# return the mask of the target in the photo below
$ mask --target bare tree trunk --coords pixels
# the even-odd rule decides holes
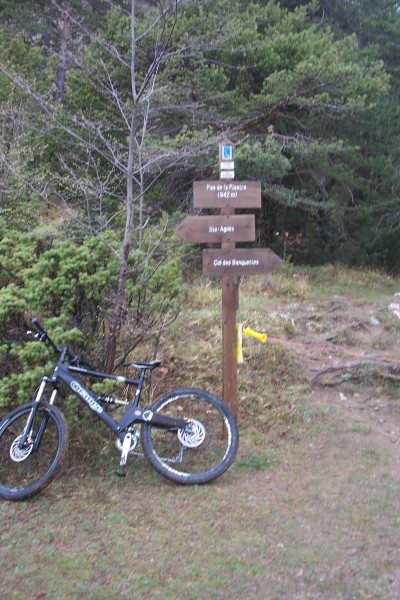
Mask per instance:
[[[125,301],[126,289],[126,285],[128,277],[128,261],[131,249],[133,225],[134,205],[134,192],[133,188],[134,162],[136,140],[137,118],[137,105],[138,99],[136,89],[136,44],[135,21],[135,0],[131,0],[131,81],[133,106],[131,116],[130,127],[128,161],[126,172],[126,214],[123,247],[119,262],[120,266],[119,272],[118,289],[114,309],[110,320],[106,362],[105,368],[106,372],[112,372],[115,362],[117,342],[122,320]]]
[[[141,141],[137,145],[139,173],[139,195],[138,218],[138,249],[141,250],[143,245],[143,231],[145,227],[144,216],[144,201],[145,187],[144,176],[143,155],[144,139],[147,128],[148,119],[149,113],[149,102],[148,100],[143,121],[142,134]]]
[[[155,57],[142,82],[137,87],[136,45],[137,45],[135,12],[136,0],[131,0],[131,50],[130,71],[131,81],[132,109],[129,127],[129,141],[128,160],[126,170],[126,214],[123,246],[122,253],[119,258],[119,274],[117,294],[109,325],[109,335],[107,343],[105,371],[110,372],[114,369],[118,338],[124,319],[124,313],[126,301],[126,287],[129,275],[128,264],[132,244],[134,209],[134,181],[138,186],[138,196],[139,202],[138,211],[139,233],[137,243],[139,249],[143,245],[144,214],[144,179],[143,150],[149,115],[149,108],[150,98],[154,91],[154,84],[158,69],[168,43],[171,39],[172,31],[167,34],[165,39],[155,50]],[[162,34],[164,34],[169,11],[177,8],[178,1],[174,0],[167,8],[162,8],[159,21],[163,22]],[[146,106],[143,116],[143,120],[138,124],[139,112],[139,104],[146,90]],[[138,174],[135,178],[135,163]]]
[[[59,56],[59,65],[56,76],[56,93],[55,97],[56,101],[62,102],[63,101],[65,85],[67,64],[67,48],[70,32],[71,23],[70,18],[71,6],[67,6],[64,12],[63,26],[61,32],[61,40]]]
[[[133,180],[134,152],[136,121],[136,108],[133,109],[131,119],[131,127],[129,149],[129,154],[127,168],[126,203],[126,214],[124,236],[122,254],[119,261],[120,267],[119,272],[118,289],[114,309],[110,321],[108,347],[107,346],[106,372],[112,372],[115,361],[117,341],[124,310],[126,286],[128,275],[128,263],[131,247],[133,224],[134,205],[133,200]]]

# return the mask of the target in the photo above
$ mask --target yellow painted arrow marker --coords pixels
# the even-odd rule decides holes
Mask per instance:
[[[242,323],[238,323],[236,327],[237,331],[236,353],[237,355],[237,364],[243,364],[243,353],[242,349],[243,333],[243,325]]]
[[[245,336],[248,336],[253,337],[260,340],[263,343],[265,343],[267,338],[267,334],[265,333],[260,333],[255,331],[248,327],[246,327],[243,332]]]
[[[242,348],[243,340],[243,335],[250,337],[254,337],[263,343],[265,343],[267,338],[267,334],[254,331],[249,327],[243,328],[243,323],[238,323],[236,327],[237,329],[236,356],[237,354],[237,364],[243,364],[243,352]]]

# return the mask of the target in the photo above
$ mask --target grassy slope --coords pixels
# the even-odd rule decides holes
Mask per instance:
[[[239,423],[241,431],[241,447],[237,461],[227,474],[208,487],[180,488],[160,478],[142,459],[131,460],[128,477],[122,481],[113,474],[118,461],[111,444],[98,440],[100,454],[81,448],[66,471],[41,496],[22,504],[0,503],[1,533],[0,557],[2,568],[0,591],[3,599],[35,598],[77,599],[174,598],[288,598],[400,598],[400,580],[397,551],[400,534],[400,488],[399,469],[400,415],[397,380],[387,378],[387,369],[364,367],[335,371],[334,381],[325,375],[312,387],[311,378],[325,366],[362,362],[366,356],[398,360],[400,323],[387,307],[400,289],[400,282],[372,273],[330,268],[297,272],[285,267],[271,282],[253,279],[242,284],[239,319],[255,329],[266,330],[270,337],[265,346],[252,339],[245,339],[245,362],[239,369]],[[154,386],[154,394],[181,383],[202,386],[220,392],[220,294],[217,283],[203,282],[189,290],[187,304],[176,326],[166,336],[159,351],[165,367]],[[380,323],[372,326],[371,316]]]

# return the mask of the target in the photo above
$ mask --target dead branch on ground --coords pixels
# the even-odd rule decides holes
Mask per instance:
[[[317,371],[311,381],[312,384],[327,385],[336,385],[354,377],[349,373],[346,374],[346,371],[353,371],[365,367],[375,367],[388,370],[390,372],[386,372],[379,373],[379,378],[390,380],[396,382],[400,382],[400,375],[395,374],[400,371],[400,363],[376,360],[363,360],[352,363],[344,363],[325,367]],[[341,372],[342,374],[338,380],[332,380],[328,382],[324,382],[318,381],[322,376],[331,373],[338,373]]]

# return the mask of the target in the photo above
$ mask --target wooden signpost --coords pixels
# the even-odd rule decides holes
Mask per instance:
[[[256,181],[198,181],[193,183],[193,192],[194,208],[207,208],[211,209],[220,208],[261,208],[261,183]]]
[[[209,249],[203,251],[203,274],[210,276],[227,276],[256,275],[272,273],[282,260],[269,248],[263,248],[259,249],[253,248],[239,249],[236,248],[232,249]]]
[[[235,215],[235,209],[261,208],[261,183],[257,181],[234,181],[233,145],[228,139],[219,145],[220,167],[220,181],[198,181],[193,184],[194,208],[220,209],[220,215],[186,217],[177,227],[177,231],[184,240],[190,243],[198,243],[221,244],[221,248],[203,249],[203,275],[222,277],[222,341],[223,399],[237,417],[237,390],[236,317],[239,304],[238,276],[266,274],[272,273],[282,260],[270,248],[236,248],[236,242],[250,242],[255,240],[255,215]]]
[[[243,241],[255,241],[255,220],[254,215],[220,215],[218,216],[194,216],[185,218],[176,228],[181,237],[186,241],[192,243],[217,243]]]

